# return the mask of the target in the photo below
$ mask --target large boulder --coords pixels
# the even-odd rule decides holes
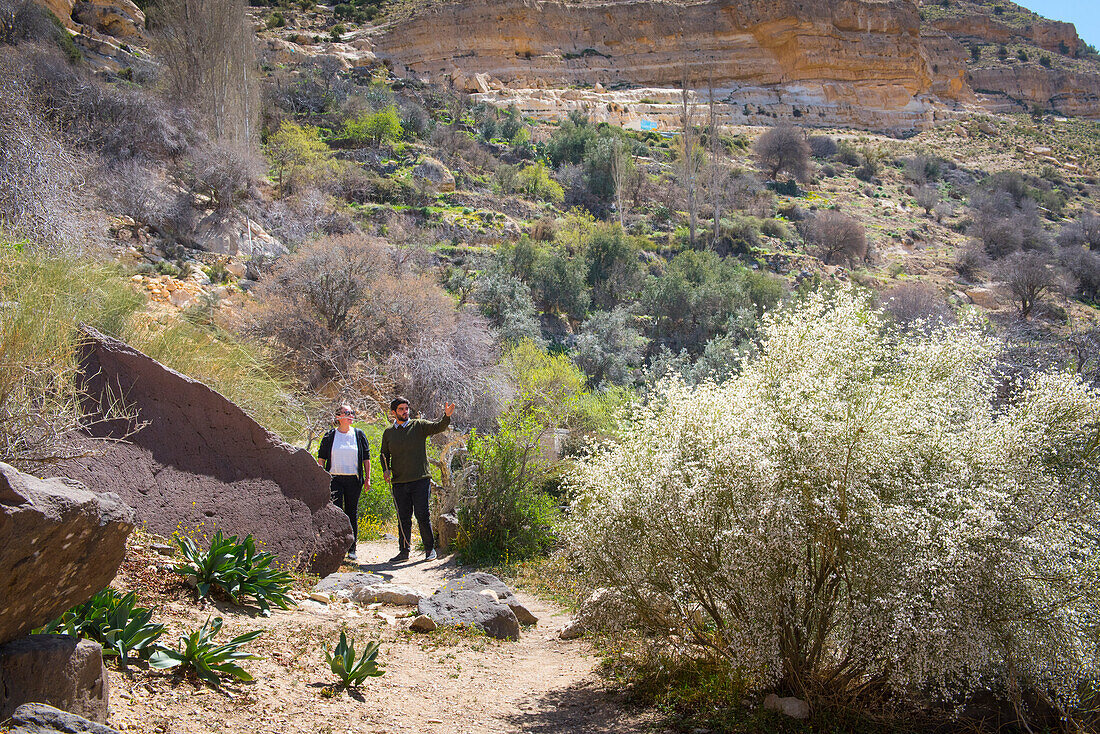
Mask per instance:
[[[11,720],[12,727],[10,734],[120,734],[115,729],[62,710],[41,703],[28,703],[18,707],[13,714]]]
[[[127,43],[145,45],[149,42],[145,30],[146,18],[141,9],[130,0],[80,0],[73,5],[72,16],[74,21],[91,27],[101,33]]]
[[[62,479],[39,479],[0,462],[0,644],[19,638],[106,587],[114,577],[125,555],[125,541],[134,524],[134,511],[113,494],[98,495],[73,481]]]
[[[457,580],[448,582],[447,588],[454,591],[467,590],[481,592],[487,590],[491,591],[498,601],[508,606],[516,616],[519,622],[524,625],[536,624],[539,619],[520,603],[510,588],[495,576],[484,572],[475,572],[463,576]]]
[[[492,592],[482,592],[465,589],[456,590],[445,587],[437,591],[429,598],[421,599],[418,605],[419,614],[428,617],[438,626],[462,626],[479,628],[492,637],[500,639],[519,639],[520,625],[516,616],[509,607],[496,599]]]
[[[442,193],[455,191],[456,181],[454,176],[444,164],[435,158],[424,157],[421,161],[413,170],[412,174],[413,178],[426,184],[438,192]]]
[[[101,646],[97,643],[65,635],[30,635],[0,646],[0,721],[7,719],[17,708],[27,703],[44,703],[97,722],[105,722],[108,714],[108,677],[103,662]]]
[[[330,502],[328,475],[307,451],[291,446],[264,429],[235,404],[202,383],[167,368],[128,345],[84,327],[80,356],[84,392],[103,402],[121,396],[139,423],[126,420],[103,420],[93,424],[84,439],[94,451],[89,456],[60,463],[55,471],[82,481],[95,490],[115,492],[131,505],[149,529],[164,535],[194,529],[253,536],[284,563],[325,575],[337,569],[354,538],[348,517]],[[102,403],[88,406],[103,413],[106,409]],[[103,438],[127,439],[103,443]]]

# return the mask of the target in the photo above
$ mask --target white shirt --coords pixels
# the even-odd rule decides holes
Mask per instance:
[[[335,475],[358,475],[359,454],[355,428],[350,429],[346,434],[336,428],[331,451],[330,474]]]

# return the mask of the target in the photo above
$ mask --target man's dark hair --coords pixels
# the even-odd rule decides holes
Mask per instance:
[[[397,397],[392,400],[390,404],[390,408],[391,412],[396,410],[401,404],[409,404],[408,400],[402,397]]]

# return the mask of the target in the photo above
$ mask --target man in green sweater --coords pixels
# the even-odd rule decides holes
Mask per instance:
[[[456,406],[448,402],[443,408],[444,415],[439,421],[433,422],[421,419],[411,419],[408,400],[399,396],[390,403],[390,411],[393,424],[383,432],[379,453],[384,478],[391,486],[399,523],[399,553],[389,561],[395,563],[409,560],[412,516],[415,512],[427,560],[433,560],[437,557],[429,515],[430,475],[426,447],[426,437],[445,431]]]

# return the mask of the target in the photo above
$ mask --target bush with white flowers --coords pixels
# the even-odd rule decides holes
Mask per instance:
[[[759,354],[729,382],[690,387],[673,378],[662,382],[646,405],[637,406],[616,440],[580,463],[572,477],[575,498],[570,539],[576,555],[598,583],[620,589],[655,630],[692,648],[721,654],[758,686],[780,686],[804,696],[873,693],[959,703],[967,692],[982,688],[1003,694],[1030,689],[1072,705],[1082,680],[1096,679],[1100,540],[1100,396],[1069,374],[1042,374],[1019,386],[1010,402],[996,402],[994,364],[996,346],[975,316],[940,330],[899,333],[858,295],[843,291],[831,297],[819,294],[766,318]]]

